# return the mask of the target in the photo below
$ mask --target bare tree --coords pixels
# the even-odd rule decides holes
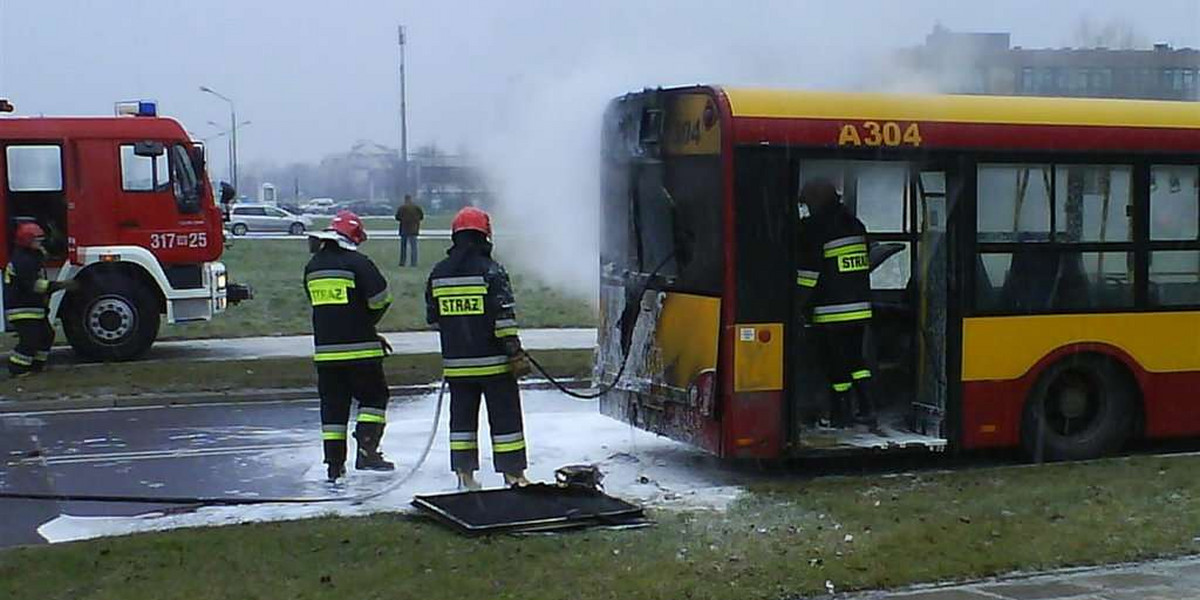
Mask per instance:
[[[1132,24],[1119,18],[1113,18],[1102,22],[1098,22],[1085,15],[1077,22],[1073,38],[1073,46],[1087,48],[1133,49],[1148,46],[1147,38]]]

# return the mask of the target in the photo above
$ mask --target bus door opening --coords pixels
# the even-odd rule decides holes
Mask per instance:
[[[816,427],[816,420],[829,406],[831,385],[825,373],[823,359],[812,339],[811,327],[796,328],[789,359],[790,393],[798,441],[801,447],[880,446],[919,444],[940,446],[946,394],[945,345],[947,307],[946,202],[944,172],[915,170],[909,163],[893,161],[802,160],[799,169],[799,185],[818,176],[831,180],[842,193],[842,202],[864,223],[868,233],[873,317],[865,335],[863,351],[870,374],[870,384],[880,423],[876,434],[866,435],[851,431],[831,435]]]

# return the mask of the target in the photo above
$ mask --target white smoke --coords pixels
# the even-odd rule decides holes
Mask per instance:
[[[498,195],[493,210],[497,229],[497,251],[527,272],[532,272],[559,291],[584,300],[596,302],[598,281],[600,135],[604,108],[612,98],[649,87],[702,83],[804,87],[812,89],[849,86],[848,70],[832,64],[864,64],[863,53],[847,50],[838,55],[805,53],[803,40],[777,35],[775,43],[750,44],[751,33],[716,45],[663,44],[651,51],[639,46],[605,48],[537,80],[524,76],[503,101],[501,114],[492,116],[501,123],[478,151],[490,184]]]
[[[587,73],[576,73],[554,84],[533,89],[511,113],[504,115],[505,127],[483,149],[483,162],[490,184],[497,193],[498,203],[493,209],[499,252],[565,293],[581,299],[595,300],[598,272],[599,159],[601,115],[606,101],[613,93],[605,83]]]

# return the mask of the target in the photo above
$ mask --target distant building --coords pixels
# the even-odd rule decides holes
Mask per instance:
[[[349,152],[327,156],[321,162],[320,168],[330,174],[332,187],[347,199],[374,201],[390,199],[400,184],[398,180],[401,163],[398,150],[367,140],[360,140],[354,144]]]
[[[1068,48],[1054,49],[1029,49],[1011,46],[1009,33],[971,33],[953,32],[939,25],[926,38],[925,45],[901,51],[901,76],[917,77],[945,93],[1038,96],[1098,97],[1196,101],[1200,98],[1200,50],[1189,48],[1175,49],[1166,44],[1157,44],[1151,49]]]
[[[465,156],[443,154],[432,148],[417,149],[410,158],[410,169],[413,175],[414,188],[420,201],[435,210],[455,210],[461,206],[487,204],[489,194],[481,171],[471,158]]]

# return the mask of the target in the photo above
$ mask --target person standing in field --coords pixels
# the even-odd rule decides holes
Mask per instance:
[[[400,251],[399,266],[404,267],[409,254],[411,254],[411,266],[416,267],[418,263],[418,239],[420,231],[420,224],[424,217],[422,209],[414,203],[410,194],[405,194],[403,203],[397,210],[394,217],[398,222],[400,241]]]

